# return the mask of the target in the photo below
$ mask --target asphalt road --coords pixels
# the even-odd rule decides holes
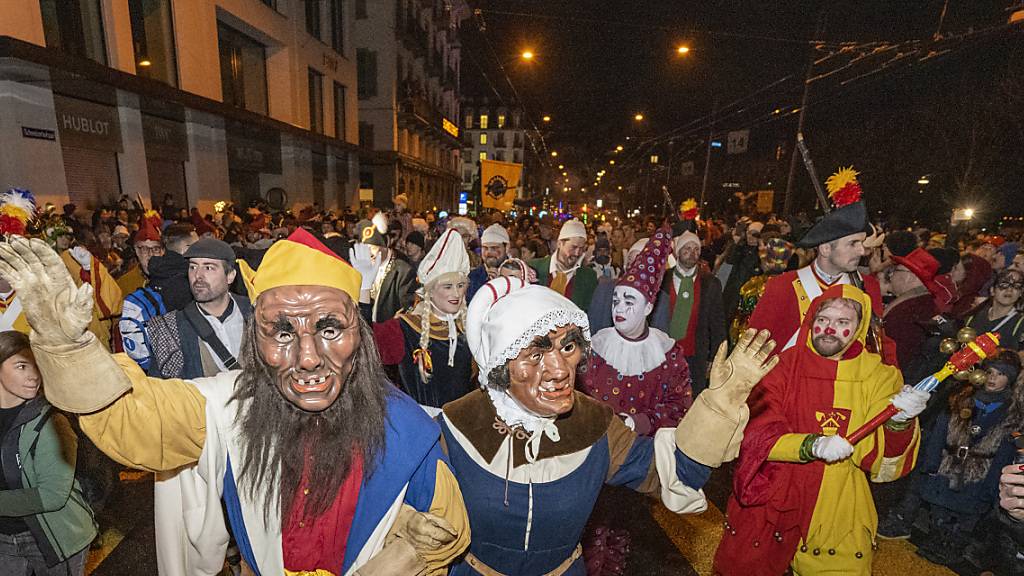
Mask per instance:
[[[730,468],[725,467],[715,471],[705,489],[710,509],[701,515],[678,516],[669,512],[658,503],[624,489],[608,489],[602,494],[591,520],[591,527],[608,526],[629,532],[629,553],[624,574],[635,576],[682,576],[711,574],[711,561],[722,530],[723,512],[730,489]],[[157,574],[154,544],[152,474],[121,472],[118,484],[105,508],[98,514],[101,536],[91,552],[86,573],[95,576],[128,576]],[[872,573],[877,576],[936,575],[948,576],[954,573],[925,561],[915,555],[911,543],[899,542],[881,542]],[[893,498],[891,490],[877,494],[878,508],[884,513]]]

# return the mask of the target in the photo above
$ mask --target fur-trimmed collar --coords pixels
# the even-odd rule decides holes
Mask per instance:
[[[545,436],[541,441],[537,460],[574,453],[591,446],[607,433],[613,414],[610,408],[577,391],[574,394],[574,408],[567,414],[559,417],[556,421],[561,440],[553,443]],[[508,428],[498,416],[488,395],[480,388],[461,398],[445,405],[443,411],[445,418],[465,436],[486,461],[491,462],[505,439]],[[525,444],[529,434],[513,435],[513,466],[526,465]]]

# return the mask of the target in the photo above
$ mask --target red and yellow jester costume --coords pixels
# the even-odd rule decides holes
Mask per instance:
[[[901,373],[864,348],[873,299],[851,285],[834,285],[811,303],[800,329],[796,345],[781,354],[779,365],[763,379],[750,398],[751,418],[745,434],[734,479],[734,490],[728,504],[726,528],[715,558],[715,574],[780,576],[792,567],[793,574],[870,574],[877,519],[867,477],[874,482],[892,481],[910,472],[916,459],[920,433],[915,419],[901,432],[884,425],[856,445],[852,457],[831,464],[801,459],[801,446],[809,434],[846,436],[887,406],[902,385]],[[855,338],[839,360],[822,357],[812,348],[810,330],[817,311],[824,300],[842,297],[857,301],[863,310]]]

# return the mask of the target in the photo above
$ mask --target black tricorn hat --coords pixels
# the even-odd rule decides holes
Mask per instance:
[[[869,226],[866,208],[863,202],[858,201],[836,209],[820,218],[803,236],[796,245],[802,248],[813,248],[825,243],[854,234],[868,231]]]

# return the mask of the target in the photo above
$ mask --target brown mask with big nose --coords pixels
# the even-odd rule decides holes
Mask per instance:
[[[262,358],[276,373],[276,383],[282,396],[297,407],[308,412],[320,412],[327,409],[337,400],[352,370],[354,353],[360,343],[358,307],[346,293],[338,289],[321,286],[300,285],[273,288],[261,294],[257,302],[255,313],[257,347]]]
[[[510,381],[509,394],[523,407],[540,416],[555,416],[569,412],[574,404],[574,386],[577,366],[581,360],[585,343],[581,329],[571,324],[551,331],[546,335],[537,337],[513,359],[508,364]]]

